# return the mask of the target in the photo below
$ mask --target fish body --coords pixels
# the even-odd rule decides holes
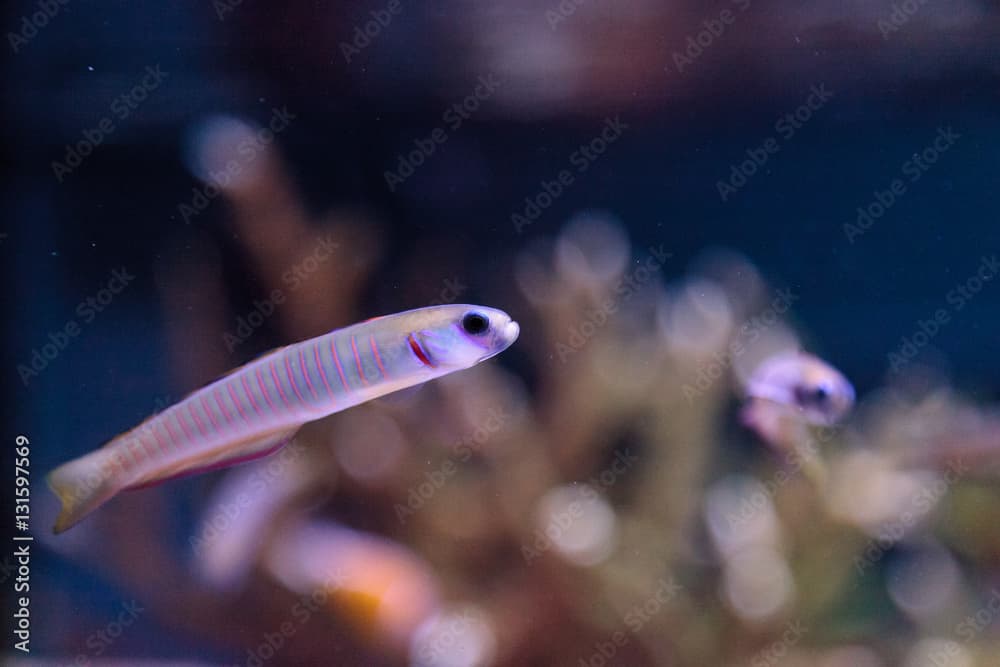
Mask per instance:
[[[472,366],[506,349],[519,335],[518,325],[503,311],[474,305],[455,304],[418,309],[376,318],[273,351],[198,390],[98,449],[55,469],[46,479],[63,504],[54,530],[61,533],[122,490],[148,486],[173,478],[236,464],[270,454],[285,445],[304,424],[373,399]]]

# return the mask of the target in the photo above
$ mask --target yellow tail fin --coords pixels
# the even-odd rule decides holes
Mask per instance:
[[[121,488],[110,464],[111,458],[107,449],[98,449],[58,467],[46,476],[47,483],[60,500],[61,510],[53,529],[55,533],[60,533],[77,523],[117,493]]]

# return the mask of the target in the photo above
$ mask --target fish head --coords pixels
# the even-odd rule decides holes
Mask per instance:
[[[785,353],[764,361],[754,372],[748,385],[747,392],[749,396],[770,401],[794,408],[809,423],[820,425],[832,425],[844,418],[854,405],[855,393],[853,386],[840,371],[823,361],[811,355],[803,353]]]
[[[467,368],[496,355],[508,348],[519,337],[519,326],[508,314],[500,310],[483,306],[464,304],[443,305],[421,310],[427,311],[425,321],[415,337],[433,365],[451,368]]]

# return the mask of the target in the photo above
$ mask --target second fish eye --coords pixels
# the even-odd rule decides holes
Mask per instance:
[[[823,407],[831,397],[830,389],[825,384],[812,387],[804,386],[797,386],[794,391],[795,400],[802,406]]]
[[[462,321],[462,327],[469,335],[483,335],[489,328],[489,320],[482,314],[475,312],[469,312],[464,315]]]

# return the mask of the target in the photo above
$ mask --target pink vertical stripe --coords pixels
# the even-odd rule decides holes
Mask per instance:
[[[263,397],[269,408],[270,408],[273,413],[275,409],[268,392],[260,370],[259,365],[255,370],[255,375]]]
[[[187,441],[192,441],[191,434],[187,427],[182,420],[178,410],[172,412],[185,437]]]
[[[140,439],[136,440],[125,440],[124,447],[127,454],[127,460],[131,460],[131,465],[138,465],[142,461],[140,457],[144,455],[148,456],[148,454],[143,451],[145,447],[145,443]],[[137,441],[138,447],[134,448],[129,445]],[[133,450],[138,449],[138,452]]]
[[[270,373],[278,391],[280,397],[286,408],[290,406],[276,372],[273,359],[268,366]]]
[[[190,402],[186,402],[186,409],[190,417],[195,424],[199,432],[202,437],[207,437],[203,423],[197,413],[194,405]]]
[[[340,378],[345,391],[349,391],[350,390],[338,355],[335,343],[335,338],[331,338],[331,352]]]
[[[147,443],[145,439],[141,437],[141,431],[139,431],[138,434],[133,436],[133,440],[137,441],[139,445],[137,448],[140,452],[144,450],[146,451],[147,456],[155,455],[155,449],[151,454],[150,449],[152,445],[147,446]],[[138,428],[142,429],[142,425]],[[138,463],[138,460],[135,462]]]
[[[112,467],[117,466],[119,473],[124,474],[125,470],[125,467],[122,461],[125,457],[115,455],[121,453],[117,451],[112,454]],[[123,440],[120,449],[127,449],[127,438]]]
[[[309,390],[314,399],[318,400],[318,396],[313,386],[307,366],[306,367],[304,348],[300,344],[299,349],[299,354],[300,368],[302,372]]]
[[[173,445],[175,449],[179,449],[179,444],[178,439],[171,428],[168,420],[165,417],[161,420],[168,434],[169,439],[168,442]]]
[[[369,383],[366,378],[364,372],[357,347],[355,337],[351,335],[351,345],[359,377],[363,385],[367,386]]]
[[[322,363],[320,353],[320,347],[318,343],[314,347],[314,354],[317,367],[324,385],[332,398],[333,396],[333,391],[326,374],[325,369]]]
[[[249,422],[248,418],[247,418],[242,406],[242,402],[239,400],[231,383],[227,381],[226,383],[226,387],[231,398],[241,417],[245,422]]]
[[[118,467],[120,472],[124,474],[127,469],[126,465],[128,462],[127,456],[113,456],[114,462]]]
[[[161,449],[159,450],[165,454],[171,449],[160,439],[160,434],[156,432],[156,425],[149,429],[153,436],[156,441],[156,445]],[[138,463],[138,461],[135,462]]]
[[[381,358],[378,348],[377,344],[374,338],[374,335],[370,335],[370,343],[374,358],[379,369],[384,379],[388,379],[388,377]]]
[[[300,405],[304,403],[304,400],[297,386],[291,366],[288,351],[284,355],[284,363],[287,376],[294,393],[297,398]]]
[[[203,392],[199,397],[202,406],[206,414],[209,418],[215,431],[219,431],[219,426],[213,412],[210,408]]]
[[[254,398],[245,374],[241,374],[240,377],[243,388],[246,393],[253,408],[255,413],[260,417],[261,413],[256,402]]]
[[[223,415],[227,424],[232,423],[232,418],[228,411],[224,405],[224,401],[220,400],[218,392],[211,392],[215,401]]]

